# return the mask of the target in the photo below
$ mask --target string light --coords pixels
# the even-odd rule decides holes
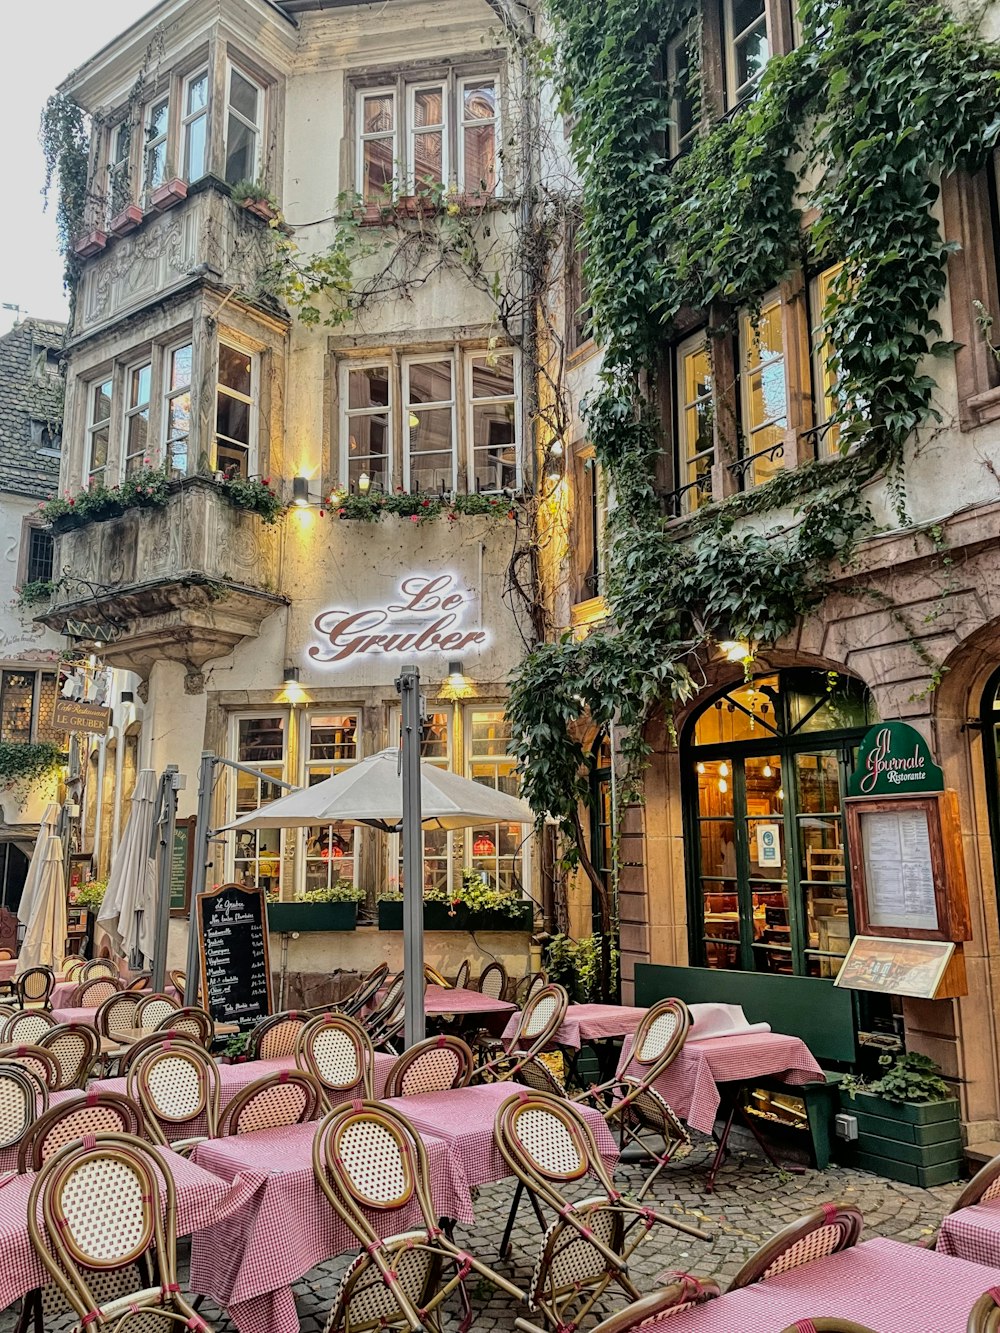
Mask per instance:
[[[763,776],[766,778],[771,778],[773,775],[773,771],[769,763],[766,762],[763,768]]]
[[[705,772],[705,765],[703,762],[699,761],[696,766],[697,773],[702,776]]]
[[[728,764],[723,760],[719,765],[718,770],[720,777],[725,778],[729,776],[729,769]]]
[[[718,782],[718,786],[719,792],[725,794],[728,790],[728,784],[724,778],[720,778]]]

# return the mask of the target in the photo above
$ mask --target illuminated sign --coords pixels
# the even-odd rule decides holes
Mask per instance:
[[[314,619],[314,626],[321,641],[308,647],[308,655],[315,663],[336,666],[361,656],[421,655],[456,653],[468,648],[485,646],[490,638],[486,630],[471,624],[475,598],[452,573],[436,575],[412,575],[401,582],[399,600],[387,604],[354,611],[344,609],[326,610]]]

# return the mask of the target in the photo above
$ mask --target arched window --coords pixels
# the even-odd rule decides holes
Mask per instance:
[[[690,954],[692,963],[712,967],[828,977],[835,976],[853,934],[841,805],[860,739],[876,717],[869,692],[861,682],[837,673],[797,669],[760,676],[709,701],[688,723],[681,744],[689,897]]]

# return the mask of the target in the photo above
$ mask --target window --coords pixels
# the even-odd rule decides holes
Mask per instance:
[[[753,92],[769,58],[765,0],[723,0],[726,87],[729,107],[734,107]]]
[[[786,375],[782,334],[782,309],[780,299],[776,295],[766,298],[756,322],[745,312],[740,318],[740,362],[744,448],[739,466],[745,486],[756,486],[766,481],[781,469],[787,416]]]
[[[680,345],[676,351],[677,458],[678,512],[685,514],[693,512],[712,497],[712,470],[714,462],[714,410],[711,353],[706,333],[702,331]]]
[[[426,360],[410,360],[404,363],[404,391],[406,418],[404,461],[404,487],[411,492],[450,491],[457,487],[455,432],[454,367],[452,358]]]
[[[130,369],[127,373],[128,394],[125,415],[124,448],[124,472],[126,476],[140,468],[148,457],[149,439],[149,422],[152,368],[150,362]]]
[[[454,861],[455,835],[444,830],[427,828],[423,832],[424,887],[448,890],[451,886]],[[451,769],[451,710],[441,709],[426,716],[422,724],[421,734],[420,759],[442,768]],[[398,835],[393,835],[389,851],[390,883],[394,877],[397,882],[390,887],[403,886],[402,846]],[[401,720],[398,708],[393,712],[390,730],[393,744],[399,744]]]
[[[470,356],[467,361],[469,381],[469,437],[471,450],[470,491],[490,493],[518,489],[520,484],[518,460],[514,357],[511,353]]]
[[[516,796],[518,788],[514,759],[506,753],[511,737],[510,725],[502,710],[471,710],[467,716],[468,744],[467,776],[494,789]],[[478,826],[466,832],[466,864],[484,874],[491,886],[506,890],[520,888],[520,856],[522,832],[520,823]]]
[[[169,98],[163,97],[151,102],[147,108],[145,120],[145,137],[143,161],[143,189],[146,196],[155,188],[165,182],[167,171],[167,144],[169,121]]]
[[[164,454],[172,471],[186,476],[188,464],[188,443],[190,435],[191,415],[192,344],[188,342],[167,351],[165,357],[164,406]]]
[[[306,785],[310,787],[344,770],[360,757],[358,734],[358,714],[310,714],[307,719],[308,737],[306,753]],[[324,826],[305,829],[305,891],[330,888],[340,879],[356,882],[358,829],[347,824],[335,823]]]
[[[88,412],[87,443],[84,485],[105,482],[108,461],[112,391],[112,381],[109,379],[91,386]]]
[[[447,149],[445,117],[445,89],[442,84],[423,87],[411,86],[409,90],[409,123],[410,129],[408,163],[408,176],[411,192],[424,192],[436,185],[442,185],[448,178]]]
[[[218,349],[218,372],[216,426],[216,469],[230,475],[246,477],[251,474],[255,442],[256,408],[256,358],[250,353],[236,346],[220,341]]]
[[[604,536],[606,517],[606,494],[601,469],[592,451],[589,447],[585,454],[577,456],[577,483],[576,530],[573,545],[577,575],[574,601],[577,603],[587,602],[601,595],[604,566]]]
[[[494,194],[499,185],[497,82],[494,78],[469,78],[461,81],[459,87],[460,111],[458,176],[457,183],[460,191],[470,194],[482,193]]]
[[[29,524],[24,530],[24,561],[21,583],[50,582],[53,576],[54,539],[51,533],[44,529]]]
[[[264,779],[236,770],[233,775],[235,789],[233,817],[259,809],[281,795],[283,788],[266,780],[266,775],[284,780],[286,755],[286,718],[282,715],[262,717],[243,717],[235,720],[235,747],[237,761],[263,771]],[[282,840],[280,829],[236,830],[234,837],[234,871],[236,882],[263,888],[268,893],[277,893],[280,889]]]
[[[58,679],[55,673],[5,669],[0,672],[0,741],[7,743],[27,743],[51,741],[61,745],[67,740],[64,730],[53,728],[52,721]]]
[[[342,374],[342,401],[346,404],[342,434],[345,445],[341,476],[350,491],[365,490],[370,486],[388,491],[390,483],[391,417],[392,405],[390,367],[384,364],[356,368],[344,367]]]
[[[207,165],[208,121],[208,100],[209,78],[207,70],[201,70],[185,79],[183,89],[182,139],[183,144],[182,155],[184,179],[190,182],[198,180],[206,173]]]
[[[831,363],[833,350],[824,328],[824,313],[831,302],[832,285],[843,266],[838,264],[819,274],[812,282],[811,307],[815,327],[813,331],[814,403],[817,432],[817,456],[836,455],[839,451],[839,426],[830,423],[837,406],[837,373]]]
[[[378,202],[392,194],[396,171],[396,104],[395,93],[391,88],[358,94],[360,132],[359,138],[358,191],[365,202]]]
[[[670,121],[668,134],[670,158],[676,158],[689,150],[696,138],[698,110],[697,99],[697,62],[691,60],[692,46],[696,38],[697,28],[685,30],[668,43],[666,60],[668,89],[670,98]]]
[[[109,221],[122,212],[132,200],[131,196],[130,163],[132,139],[131,134],[131,123],[127,120],[112,129],[110,133],[110,145],[108,157],[108,217]]]
[[[225,142],[225,181],[231,185],[244,181],[256,181],[261,170],[261,148],[263,121],[264,90],[250,77],[231,64],[228,73],[228,89]]]
[[[588,247],[582,239],[580,224],[578,220],[572,227],[567,242],[567,332],[568,350],[575,351],[591,339],[590,326],[593,311],[585,269],[587,261]]]

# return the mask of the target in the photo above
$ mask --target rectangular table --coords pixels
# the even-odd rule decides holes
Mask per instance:
[[[552,1040],[552,1044],[578,1050],[586,1042],[606,1040],[610,1038],[623,1038],[634,1034],[640,1021],[647,1011],[646,1008],[606,1004],[572,1004],[567,1007],[564,1019]],[[513,1037],[517,1029],[518,1015],[514,1015],[508,1023],[503,1033],[504,1040]]]
[[[314,1122],[205,1142],[194,1149],[194,1161],[234,1186],[223,1219],[193,1236],[191,1258],[191,1289],[225,1307],[240,1333],[296,1333],[299,1328],[292,1285],[323,1260],[358,1248],[356,1239],[334,1211],[314,1178],[311,1149],[317,1126]],[[474,1219],[469,1187],[455,1155],[443,1141],[422,1135],[427,1148],[434,1206],[437,1214],[470,1224]],[[413,1202],[396,1212],[372,1218],[382,1235],[394,1235],[421,1224],[419,1207]]]
[[[883,1333],[965,1333],[970,1309],[983,1292],[1000,1282],[1000,1271],[880,1237],[713,1300],[688,1311],[653,1321],[644,1327],[644,1333],[779,1333],[799,1320],[838,1316]]]
[[[0,1309],[5,1308],[31,1291],[45,1285],[48,1279],[45,1269],[35,1255],[28,1233],[27,1208],[29,1194],[35,1177],[33,1172],[11,1178],[0,1187]],[[174,1153],[157,1148],[152,1150],[167,1164],[175,1182],[177,1199],[177,1235],[184,1235],[197,1231],[215,1221],[232,1189],[228,1182]]]
[[[945,1217],[942,1221],[936,1244],[937,1252],[993,1267],[1000,1268],[1000,1197],[961,1209]]]

